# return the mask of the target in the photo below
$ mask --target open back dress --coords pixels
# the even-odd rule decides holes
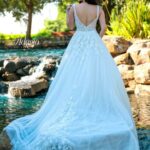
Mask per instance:
[[[4,129],[9,137],[12,145],[12,150],[139,150],[139,145],[137,135],[137,133],[132,115],[129,99],[120,73],[111,55],[96,30],[96,24],[98,20],[100,7],[97,5],[97,17],[89,24],[87,26],[83,24],[77,15],[76,10],[76,4],[73,5],[76,28],[76,30],[69,43],[64,53],[55,76],[49,88],[42,106],[39,110],[34,113],[17,119],[9,123]]]

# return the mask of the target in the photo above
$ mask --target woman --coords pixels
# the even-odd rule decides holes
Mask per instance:
[[[139,150],[137,134],[132,115],[129,100],[120,74],[114,61],[103,42],[101,38],[103,37],[106,28],[105,19],[105,15],[101,7],[98,6],[95,0],[86,0],[79,4],[74,4],[67,9],[67,25],[72,31],[74,28],[74,23],[76,26],[76,30],[68,46],[65,51],[58,70],[46,96],[44,103],[40,109],[35,113],[15,120],[8,125],[4,129],[9,137],[14,150]],[[99,34],[95,30],[98,19],[101,26],[101,30]]]

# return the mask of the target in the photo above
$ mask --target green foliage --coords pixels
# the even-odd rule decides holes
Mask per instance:
[[[60,31],[60,32],[64,31],[68,31],[68,29],[66,25],[66,11],[67,5],[73,4],[74,3],[78,1],[76,0],[67,0],[65,1],[60,1],[58,4],[58,16],[56,20],[54,21],[47,21],[45,22],[45,26],[47,30],[53,32],[53,31],[55,32]]]
[[[68,29],[66,25],[66,9],[67,5],[71,4],[76,1],[71,0],[67,0],[65,1],[60,1],[60,3],[58,3],[58,16],[56,20],[45,20],[44,25],[45,26],[44,29],[40,30],[37,34],[33,35],[32,38],[37,38],[35,39],[44,38],[49,38],[53,32],[63,32],[68,31]]]
[[[150,38],[150,3],[149,3],[145,0],[135,0],[137,1],[131,0],[126,0],[125,4],[124,4],[120,10],[119,11],[117,5],[113,10],[111,16],[110,25],[110,29],[106,32],[109,34],[120,35],[125,37],[129,39],[134,38]]]
[[[31,38],[31,34],[32,18],[33,14],[37,13],[35,12],[40,12],[46,3],[52,2],[56,0],[0,0],[0,12],[4,12],[4,10],[5,10],[12,13],[13,17],[15,17],[17,21],[21,21],[19,20],[23,19],[27,25],[27,27],[26,38],[30,39]],[[27,16],[25,19],[24,16],[25,16],[27,15]],[[1,8],[2,6],[2,10]]]
[[[6,8],[7,4],[6,6],[5,0],[0,0],[0,13],[4,14],[4,12]]]
[[[25,38],[25,35],[23,34],[6,34],[0,33],[0,40],[8,40],[20,38]]]
[[[44,29],[41,30],[37,33],[32,35],[32,39],[36,40],[37,39],[49,39],[51,37],[51,33]]]
[[[21,18],[25,16],[23,15],[27,15],[25,14],[28,13],[29,9],[32,9],[34,15],[36,12],[40,12],[40,11],[44,6],[45,4],[49,2],[53,2],[55,0],[5,0],[5,1],[7,4],[7,11],[12,12],[13,15],[16,19],[17,20],[23,19]]]
[[[58,17],[57,20],[52,21],[50,20],[45,20],[45,30],[46,30],[51,33],[53,32],[57,32],[66,31],[67,29],[65,22],[66,23],[64,16],[61,16],[61,18]]]

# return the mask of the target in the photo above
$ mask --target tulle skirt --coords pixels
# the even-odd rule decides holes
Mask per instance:
[[[128,96],[122,79],[118,69],[113,59],[108,50],[96,31],[96,30],[84,32],[82,31],[76,31],[69,43],[66,49],[54,78],[50,86],[42,106],[37,112],[17,119],[8,124],[4,129],[10,138],[13,150],[139,150],[137,134],[132,114]]]

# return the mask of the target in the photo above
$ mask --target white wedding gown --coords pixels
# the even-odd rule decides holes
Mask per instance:
[[[113,59],[96,30],[96,23],[98,19],[99,7],[97,7],[97,18],[91,22],[88,26],[85,26],[79,19],[76,13],[75,5],[73,5],[74,11],[75,21],[77,29],[69,43],[62,58],[61,62],[57,71],[55,77],[50,86],[44,102],[40,109],[34,113],[17,119],[8,124],[4,129],[10,138],[13,150],[139,150],[139,145],[135,125],[133,120],[128,96],[122,79],[118,69]]]

